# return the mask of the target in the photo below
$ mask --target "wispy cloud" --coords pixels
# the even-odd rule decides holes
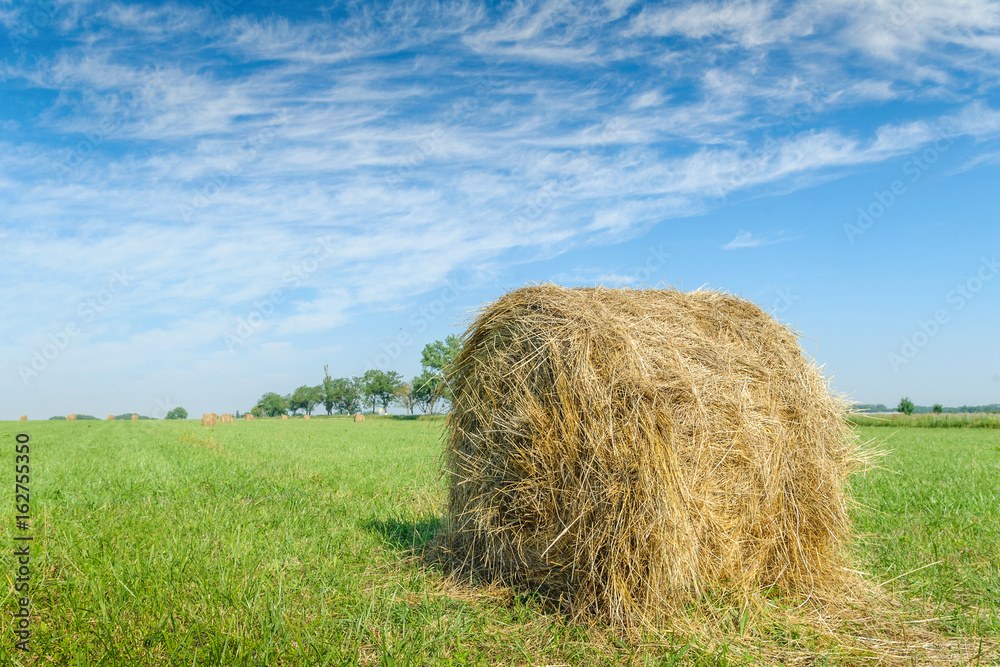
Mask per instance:
[[[721,248],[725,250],[729,250],[758,247],[777,244],[792,240],[797,237],[791,236],[784,232],[768,236],[755,236],[750,232],[742,229],[737,232],[735,237]]]

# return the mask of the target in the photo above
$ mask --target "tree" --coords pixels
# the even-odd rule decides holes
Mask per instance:
[[[941,414],[943,411],[943,407],[941,404],[937,403],[935,404],[934,404],[932,409],[933,413],[937,414]]]
[[[170,410],[165,417],[165,419],[179,419],[183,420],[188,418],[188,412],[182,407],[177,407]]]
[[[413,409],[416,404],[416,399],[413,393],[413,387],[412,383],[402,383],[397,389],[395,393],[396,400],[403,408],[407,410],[408,414],[413,414]]]
[[[423,373],[412,380],[412,394],[416,405],[424,414],[433,413],[435,404],[441,396],[442,384],[444,380],[440,376],[429,370],[424,370]]]
[[[327,391],[327,397],[332,399],[332,405],[339,413],[350,414],[360,411],[362,396],[362,382],[360,378],[354,378],[339,378],[331,380],[329,389]]]
[[[329,373],[327,365],[324,365],[324,377],[322,387],[322,401],[328,415],[332,415],[333,409],[336,402],[333,395],[333,381]]]
[[[259,417],[277,417],[283,414],[286,414],[289,408],[286,398],[274,392],[266,392],[250,412]]]
[[[362,379],[363,392],[367,402],[371,402],[373,414],[377,404],[381,403],[386,410],[394,398],[396,390],[401,383],[402,377],[395,371],[383,371],[376,369],[367,370]]]
[[[439,340],[428,344],[423,348],[421,361],[424,371],[421,378],[428,372],[438,377],[438,381],[428,382],[426,378],[422,379],[421,384],[425,390],[432,387],[436,392],[432,397],[425,397],[425,401],[429,400],[428,407],[432,413],[434,404],[440,397],[451,401],[452,396],[446,379],[450,366],[460,351],[462,345],[461,338],[455,335],[448,335],[443,342]],[[414,383],[415,390],[418,384]]]
[[[461,339],[455,335],[448,335],[444,341],[437,341],[428,344],[423,348],[421,362],[422,366],[426,369],[429,369],[439,375],[446,375],[448,367],[453,361],[461,349]]]
[[[307,385],[303,385],[296,389],[287,399],[288,408],[294,413],[301,409],[307,414],[311,414],[315,406],[323,400],[323,391],[321,386],[311,387]]]
[[[907,415],[912,415],[914,411],[915,407],[908,397],[901,398],[898,408],[897,406],[897,411],[903,413]]]

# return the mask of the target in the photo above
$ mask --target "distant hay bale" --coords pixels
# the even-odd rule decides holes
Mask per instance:
[[[307,419],[311,419],[310,415],[306,414],[303,418],[309,420]]]
[[[132,414],[131,416],[131,420],[138,420],[139,418],[140,417],[136,414]]]
[[[359,413],[358,413],[354,415],[354,421],[357,422],[363,422],[365,418],[363,414]]]
[[[282,416],[281,414],[281,418],[282,420],[286,420],[289,418],[287,414],[283,414]]]
[[[66,416],[67,421],[75,421],[78,419],[77,418],[76,414],[70,414]]]
[[[215,426],[218,420],[216,413],[203,413],[201,420],[201,426]]]
[[[22,415],[21,417],[20,415],[19,421],[27,421],[27,417],[26,415]]]
[[[244,420],[249,420],[247,421],[254,420],[254,416],[252,414],[248,413],[247,412],[244,416]]]
[[[219,423],[233,423],[233,415],[228,413],[219,415]]]
[[[620,626],[656,624],[711,593],[746,601],[777,589],[797,597],[832,595],[853,578],[837,557],[841,542],[851,536],[844,481],[866,458],[842,417],[847,403],[832,394],[818,369],[803,357],[795,333],[746,300],[715,291],[637,290],[541,285],[512,291],[485,309],[466,333],[464,346],[448,375],[453,398],[445,460],[450,483],[446,521],[430,552],[451,574],[536,590],[574,616],[592,616]]]
[[[108,415],[106,418],[106,420],[110,420],[108,421],[114,420],[114,415]]]

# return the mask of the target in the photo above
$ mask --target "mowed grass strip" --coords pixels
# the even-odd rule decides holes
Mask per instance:
[[[422,567],[418,556],[440,523],[446,484],[439,476],[443,421],[371,419],[359,424],[346,419],[262,420],[207,427],[188,421],[2,423],[3,450],[13,457],[13,436],[20,429],[32,436],[33,632],[30,653],[14,652],[11,619],[15,606],[13,586],[5,586],[0,599],[0,665],[135,665],[548,664],[750,664],[756,658],[681,637],[624,641],[599,629],[569,625],[528,594],[511,600],[484,591],[448,585],[436,572]],[[997,484],[1000,452],[989,430],[892,431],[887,444],[894,450],[882,466],[853,482],[860,500],[871,509],[859,515],[860,558],[878,580],[929,610],[941,630],[960,636],[997,636],[1000,581]],[[795,637],[795,652],[824,652],[826,664],[848,664],[835,648],[808,637]],[[13,497],[2,513],[5,544],[13,544]],[[771,642],[788,629],[778,629],[761,638]],[[886,428],[862,432],[883,440]],[[14,566],[8,557],[4,575],[11,581]]]

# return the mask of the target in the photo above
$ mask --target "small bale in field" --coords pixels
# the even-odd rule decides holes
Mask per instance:
[[[837,553],[850,531],[844,481],[866,459],[843,416],[847,407],[801,350],[795,333],[746,300],[716,291],[638,290],[540,285],[511,291],[484,309],[468,331],[447,378],[453,397],[444,462],[450,481],[446,521],[430,552],[453,575],[536,590],[575,617],[590,616],[624,627],[658,624],[716,594],[766,609],[766,591],[780,590],[798,598],[835,599],[854,578]]]
[[[364,415],[360,413],[356,413],[354,416],[354,422],[363,422],[365,418],[364,419]]]
[[[254,420],[254,416],[252,414],[248,413],[247,412],[244,416],[244,420],[245,420],[249,421]]]
[[[107,415],[106,420],[110,420],[108,421],[114,420],[114,415]]]
[[[289,418],[287,414],[283,414],[282,416],[281,414],[281,418],[282,420],[286,420]]]
[[[204,413],[201,419],[201,426],[215,426],[217,423],[217,413]]]
[[[309,420],[307,419],[311,419],[310,415],[306,414],[303,418]]]
[[[76,414],[70,414],[66,416],[67,421],[75,421],[78,419],[77,418]]]
[[[228,413],[219,415],[219,423],[233,423],[233,415]]]
[[[19,421],[27,421],[27,417],[26,415],[22,415],[21,417],[20,415]]]
[[[137,414],[132,414],[130,419],[133,420],[139,420],[139,415]]]

